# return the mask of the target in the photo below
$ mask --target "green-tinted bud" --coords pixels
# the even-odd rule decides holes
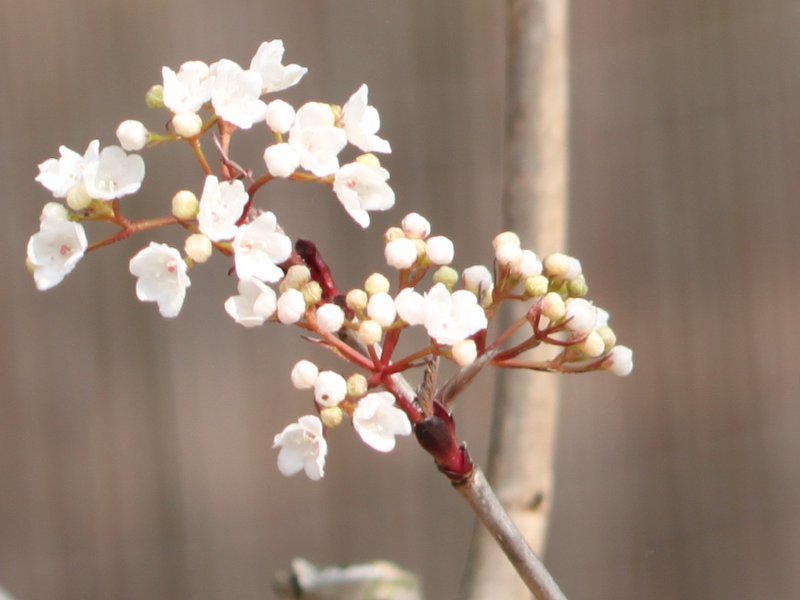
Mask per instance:
[[[315,306],[322,298],[322,289],[319,283],[315,281],[308,281],[300,288],[307,306]]]
[[[566,307],[563,299],[557,292],[549,292],[541,300],[540,308],[543,315],[552,321],[558,321],[564,317],[566,313]]]
[[[364,344],[371,345],[380,342],[383,332],[381,325],[377,322],[368,318],[360,324],[358,331],[358,337]]]
[[[442,266],[434,272],[433,279],[435,283],[443,283],[451,293],[458,283],[460,278],[458,271],[448,266]]]
[[[388,292],[390,288],[390,281],[383,275],[376,272],[369,276],[365,282],[364,288],[369,295],[384,292]]]
[[[197,216],[199,208],[199,202],[195,194],[188,190],[180,190],[172,197],[172,214],[177,218],[183,220],[189,220],[193,219]]]
[[[364,375],[356,373],[350,376],[347,380],[347,395],[353,398],[361,398],[368,392],[368,383],[366,378]]]
[[[305,265],[292,265],[287,271],[285,276],[279,285],[279,291],[282,293],[289,289],[296,289],[300,290],[302,286],[311,280],[311,274],[309,268]]]
[[[396,239],[407,237],[401,228],[394,226],[387,229],[384,235],[384,243],[387,243]]]
[[[581,274],[574,279],[570,280],[567,285],[567,290],[570,297],[584,297],[588,292],[588,286],[586,282],[585,277]]]
[[[607,326],[602,326],[604,327],[599,327],[596,331],[600,336],[603,340],[606,352],[612,348],[616,345],[617,338],[615,332],[611,328]]]
[[[368,295],[363,289],[352,289],[347,294],[345,300],[347,307],[359,314],[363,314],[368,303]]]
[[[146,92],[145,101],[148,108],[164,108],[163,93],[163,86],[159,84],[155,84]]]
[[[548,291],[549,287],[549,282],[548,278],[542,275],[528,276],[524,281],[524,291],[526,296],[531,297],[536,297],[545,295]]]
[[[340,425],[343,420],[343,412],[341,408],[337,406],[325,407],[320,410],[320,419],[325,427],[330,428],[334,428]]]
[[[605,350],[605,345],[602,338],[597,331],[591,331],[587,336],[580,346],[581,351],[586,355],[593,358],[602,355]]]

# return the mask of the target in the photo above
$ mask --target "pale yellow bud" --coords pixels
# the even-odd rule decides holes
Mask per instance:
[[[92,203],[92,199],[83,184],[75,185],[67,192],[66,202],[70,209],[77,211],[81,211],[89,207]]]
[[[610,327],[606,326],[601,326],[595,331],[600,335],[603,340],[606,352],[612,348],[616,345],[617,338],[615,332]]]
[[[194,193],[188,190],[180,190],[172,197],[172,214],[177,218],[183,220],[189,220],[193,219],[197,216],[199,207],[199,201]]]
[[[388,292],[391,286],[389,280],[383,275],[379,273],[374,273],[369,276],[365,282],[364,288],[369,295],[384,292]]]
[[[546,294],[549,288],[549,280],[544,275],[528,276],[524,281],[524,288],[526,296],[533,297],[542,296]]]
[[[306,265],[292,265],[287,271],[285,276],[279,285],[279,291],[284,292],[288,289],[299,289],[312,278],[310,271]]]
[[[435,283],[443,283],[452,293],[452,291],[458,283],[460,277],[458,271],[448,266],[442,266],[434,272],[433,279]]]
[[[364,320],[359,326],[358,333],[359,338],[364,344],[371,345],[380,342],[383,332],[380,324],[373,320]]]
[[[317,282],[312,280],[307,282],[301,286],[300,290],[302,293],[307,306],[315,306],[322,298],[322,290],[321,285]]]
[[[368,303],[368,295],[364,290],[355,288],[349,291],[346,296],[345,300],[346,304],[349,308],[357,313],[363,313]]]
[[[515,233],[510,231],[506,231],[499,234],[494,238],[493,242],[493,246],[496,251],[498,247],[503,245],[510,244],[517,247],[520,247],[521,243],[519,236]]]
[[[588,292],[588,286],[586,282],[585,277],[581,274],[576,277],[568,282],[567,287],[568,294],[572,297],[584,297]]]
[[[184,251],[187,256],[197,263],[204,263],[209,259],[213,251],[213,247],[210,239],[205,235],[201,233],[191,235],[185,240]]]
[[[590,357],[597,357],[601,355],[605,352],[605,344],[600,334],[596,331],[591,331],[587,336],[585,340],[581,343],[580,348],[583,353]]]
[[[381,165],[380,161],[377,156],[371,153],[366,153],[357,157],[355,161],[367,166],[376,167],[380,167]]]
[[[146,92],[145,101],[148,108],[164,108],[163,95],[163,86],[159,84],[153,86]]]
[[[384,244],[397,239],[406,237],[404,231],[398,227],[394,226],[387,229],[384,235]]]
[[[325,407],[320,410],[319,416],[324,426],[328,428],[334,428],[340,425],[343,420],[343,410],[338,406],[334,406],[332,407]]]
[[[347,380],[347,395],[353,398],[361,398],[368,392],[368,381],[364,375],[357,373],[350,376]]]
[[[566,313],[566,307],[563,299],[557,292],[549,292],[542,298],[540,306],[543,315],[552,321],[557,321],[563,318]]]

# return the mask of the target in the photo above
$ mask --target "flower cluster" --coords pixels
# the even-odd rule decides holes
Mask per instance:
[[[463,445],[457,444],[450,406],[459,393],[485,365],[567,373],[605,370],[624,376],[633,370],[632,351],[617,344],[607,312],[585,299],[588,289],[579,260],[561,253],[540,258],[509,231],[495,237],[493,263],[454,269],[455,245],[444,235],[431,235],[431,223],[415,212],[385,232],[383,252],[391,278],[375,272],[359,287],[342,292],[315,243],[289,237],[274,212],[254,206],[256,192],[275,178],[329,185],[351,218],[362,227],[370,225],[369,211],[391,209],[395,195],[388,183],[389,174],[373,153],[390,153],[390,143],[378,135],[380,120],[364,84],[341,106],[309,101],[296,109],[282,99],[261,99],[298,83],[308,70],[295,64],[284,65],[281,40],[261,44],[246,70],[227,58],[211,64],[190,60],[175,70],[163,67],[162,82],[148,91],[147,106],[170,111],[166,133],[151,132],[140,121],[124,120],[116,131],[120,146],[101,147],[93,140],[83,155],[61,146],[60,156],[41,163],[37,180],[65,203],[49,202],[40,215],[40,229],[28,242],[27,262],[39,290],[56,286],[88,252],[152,229],[176,225],[187,232],[183,250],[152,241],[130,259],[129,270],[136,279],[137,298],[156,303],[163,317],[178,316],[190,285],[189,271],[220,253],[237,276],[236,292],[223,305],[233,321],[251,329],[270,322],[299,327],[309,339],[330,350],[357,371],[347,378],[302,359],[290,375],[296,389],[313,391],[315,413],[303,416],[274,437],[279,469],[285,476],[304,471],[313,481],[323,477],[327,450],[326,432],[348,420],[363,442],[379,452],[393,451],[397,437],[415,433],[421,445],[434,456],[439,468],[455,480],[469,473],[471,463]],[[167,142],[187,143],[203,173],[198,194],[188,189],[173,194],[170,215],[137,221],[125,217],[121,199],[140,190],[146,169],[138,151]],[[233,134],[264,122],[272,140],[264,150],[261,176],[231,159]],[[524,303],[524,316],[504,331],[491,332],[493,320],[503,303]],[[399,354],[400,337],[412,327],[425,332],[426,343],[407,355]],[[82,222],[112,224],[116,232],[89,245]],[[201,142],[213,129],[219,156],[219,169],[211,168]],[[436,375],[440,359],[456,366],[456,374],[437,388]],[[421,390],[413,392],[404,375],[425,367]],[[349,144],[363,153],[341,165],[340,154]],[[535,348],[551,349],[533,360],[527,352]]]

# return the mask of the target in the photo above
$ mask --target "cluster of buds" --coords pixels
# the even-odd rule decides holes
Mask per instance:
[[[349,420],[364,443],[381,452],[394,450],[396,437],[414,434],[442,470],[455,480],[469,475],[472,466],[464,445],[458,442],[450,406],[457,395],[486,365],[568,373],[604,370],[626,376],[633,367],[631,349],[616,345],[616,336],[608,325],[609,314],[585,299],[588,289],[578,259],[555,253],[543,258],[522,247],[518,235],[507,231],[495,237],[493,263],[456,270],[454,242],[442,235],[431,235],[431,225],[423,216],[412,212],[384,234],[384,254],[391,276],[373,272],[359,288],[342,291],[314,242],[289,238],[273,212],[255,207],[254,198],[259,189],[276,178],[327,184],[353,220],[362,227],[370,225],[369,211],[390,209],[395,195],[387,183],[389,176],[373,152],[390,153],[390,143],[376,135],[381,124],[377,110],[368,104],[367,85],[363,85],[341,106],[309,101],[297,110],[280,98],[265,103],[261,97],[297,84],[307,71],[298,65],[283,65],[283,43],[278,40],[261,44],[247,70],[226,58],[210,65],[197,61],[186,62],[176,71],[163,67],[163,82],[147,92],[147,105],[170,111],[166,133],[149,132],[140,121],[123,121],[116,132],[121,146],[104,147],[94,140],[83,155],[61,146],[60,156],[41,163],[37,180],[63,202],[49,202],[41,213],[40,230],[29,239],[27,262],[39,290],[58,285],[86,253],[143,232],[169,226],[182,227],[187,233],[183,250],[153,241],[130,259],[129,270],[136,278],[136,294],[142,302],[155,302],[163,317],[177,317],[184,303],[191,269],[220,253],[238,278],[237,291],[224,302],[225,312],[243,327],[257,327],[269,322],[299,327],[305,337],[332,351],[355,371],[348,377],[301,359],[292,370],[291,380],[296,389],[313,391],[315,410],[275,435],[279,470],[287,476],[303,471],[314,481],[323,477],[327,450],[326,431]],[[180,190],[171,198],[171,215],[136,221],[124,216],[121,199],[138,191],[145,175],[144,160],[136,152],[167,141],[187,143],[204,174],[199,197],[192,190]],[[230,158],[233,134],[262,122],[270,133],[261,175]],[[502,303],[525,303],[524,317],[490,337],[493,319]],[[425,331],[427,343],[402,356],[398,345],[404,332],[415,327]],[[83,222],[101,222],[115,226],[116,232],[89,245]],[[217,172],[209,165],[201,143],[212,133],[220,159]],[[437,381],[439,360],[452,361],[458,372],[440,387]],[[415,393],[404,377],[413,369],[425,369],[421,389]],[[349,143],[363,153],[340,165],[340,154]],[[522,356],[535,348],[553,348],[547,358]]]

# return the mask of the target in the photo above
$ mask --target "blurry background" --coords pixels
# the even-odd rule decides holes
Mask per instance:
[[[261,40],[284,39],[287,61],[310,67],[307,77],[282,97],[296,104],[311,99],[342,103],[364,81],[395,153],[386,159],[399,205],[363,234],[326,190],[296,184],[267,186],[258,202],[275,210],[290,234],[316,239],[346,289],[382,265],[381,231],[413,209],[427,214],[438,232],[455,238],[459,268],[487,260],[499,220],[504,80],[504,11],[501,3],[478,1],[246,1],[94,2],[87,0],[0,1],[0,180],[3,184],[0,324],[0,583],[19,599],[269,598],[273,574],[297,555],[325,564],[388,558],[421,574],[429,598],[456,598],[472,524],[471,515],[427,457],[407,439],[388,457],[366,449],[347,428],[333,432],[326,478],[319,484],[277,473],[272,435],[309,410],[309,399],[289,387],[288,370],[302,356],[329,367],[337,363],[276,325],[252,331],[234,325],[221,306],[236,287],[220,258],[192,272],[192,286],[180,318],[168,321],[136,298],[126,261],[151,239],[181,243],[179,232],[153,232],[88,256],[58,288],[39,294],[23,266],[25,245],[50,194],[33,181],[37,165],[64,144],[81,152],[93,137],[110,145],[119,120],[136,117],[157,131],[165,116],[144,107],[143,93],[160,79],[160,66],[226,57],[247,65]],[[800,586],[800,370],[797,366],[800,148],[800,4],[789,0],[596,0],[572,2],[572,213],[570,251],[581,257],[594,300],[611,311],[619,340],[635,349],[636,370],[627,380],[600,373],[568,379],[560,424],[555,504],[547,562],[570,598],[792,598]],[[202,188],[190,155],[171,146],[146,152],[148,175],[140,194],[123,202],[135,216],[162,214],[177,187]],[[459,428],[479,462],[484,462],[493,381],[487,373],[460,403]],[[258,168],[263,129],[235,138],[234,158]]]

